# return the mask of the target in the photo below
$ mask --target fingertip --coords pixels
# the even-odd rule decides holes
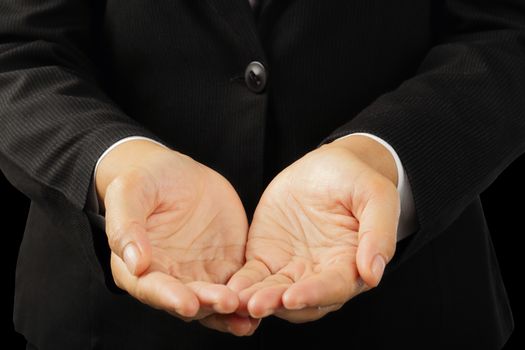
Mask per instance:
[[[239,293],[247,288],[248,288],[253,284],[252,280],[245,276],[239,275],[234,275],[228,282],[226,285],[228,288],[237,293]]]
[[[276,310],[271,308],[263,308],[259,306],[260,307],[257,307],[249,308],[249,316],[256,319],[261,319],[270,316],[275,313]]]
[[[115,225],[108,225],[107,231],[108,243],[113,253],[114,253],[122,259],[130,273],[135,276],[139,276],[145,272],[149,267],[151,262],[151,250],[150,243],[146,234],[144,227],[140,224],[134,222]]]
[[[387,258],[385,258],[384,254],[380,253],[378,249],[374,247],[369,236],[372,234],[366,234],[363,238],[359,245],[356,259],[358,271],[360,276],[367,286],[372,287],[377,287],[383,276],[387,262]]]
[[[247,306],[250,315],[254,318],[263,318],[271,315],[275,313],[275,311],[282,307],[282,295],[289,286],[283,285],[275,285],[277,286],[268,287],[258,290],[250,299]]]
[[[234,325],[230,325],[228,326],[228,330],[233,334],[240,337],[241,336],[248,336],[251,331],[251,323],[248,318],[239,318],[239,319]]]
[[[201,307],[212,309],[214,313],[223,314],[229,314],[235,312],[239,306],[239,299],[237,294],[224,285],[216,284],[208,282],[196,281],[188,283],[187,286],[194,294],[198,300]]]
[[[256,299],[250,298],[246,303],[246,309],[247,311],[249,316],[256,318],[260,318],[263,312],[263,311],[258,302]]]
[[[360,277],[366,285],[372,288],[377,286],[378,282],[373,276],[371,269],[371,262],[373,258],[366,256],[370,254],[365,254],[362,248],[360,252],[358,249],[356,260],[357,269]]]
[[[147,242],[131,242],[124,248],[123,255],[123,259],[127,266],[130,273],[136,276],[140,276],[150,267],[151,261],[151,251]]]
[[[239,307],[239,300],[238,295],[234,293],[234,292],[228,289],[222,299],[214,304],[213,307],[216,312],[223,314],[229,314],[235,312]]]
[[[298,310],[302,309],[306,307],[306,302],[305,302],[298,296],[296,294],[292,288],[290,288],[283,294],[282,299],[282,303],[284,307],[288,310]]]
[[[223,315],[213,314],[203,319],[199,320],[201,324],[209,328],[222,332],[229,333],[235,336],[242,336],[249,335],[252,331],[250,323],[248,319],[234,314],[228,315]]]
[[[256,260],[252,260],[247,262],[243,267],[232,276],[226,285],[232,290],[237,293],[249,288],[253,285],[261,281],[270,274],[270,272],[264,263]]]
[[[264,301],[266,301],[259,298],[255,294],[248,302],[246,307],[248,312],[249,316],[256,319],[260,319],[266,317],[270,315],[274,312],[275,308],[272,307],[267,305],[264,305]]]
[[[199,321],[209,328],[228,333],[238,337],[251,335],[255,330],[258,324],[258,322],[254,328],[253,320],[248,317],[243,317],[235,314],[225,315],[221,315],[213,314]]]
[[[141,260],[141,255],[139,250],[137,246],[132,242],[131,242],[127,244],[123,250],[123,260],[128,270],[131,274],[136,275],[136,273],[139,263],[140,258]]]
[[[261,319],[257,318],[250,318],[250,331],[245,335],[247,336],[249,336],[253,335],[258,328],[261,322]]]
[[[137,266],[136,272],[134,273],[138,276],[141,275],[145,272],[150,268],[152,256],[151,247],[149,240],[145,237],[139,237],[136,242],[138,245],[140,251],[141,257]]]
[[[359,270],[360,276],[363,281],[368,287],[373,288],[377,287],[381,281],[384,269],[384,262],[378,262],[376,261],[383,258],[374,258],[370,264],[366,267]]]
[[[177,313],[183,317],[190,318],[192,318],[196,316],[199,311],[200,307],[199,301],[198,300],[196,296],[192,295],[193,296],[189,296],[186,300],[179,300],[176,302],[175,309],[176,313]]]
[[[381,280],[386,266],[386,259],[380,254],[376,254],[376,255],[373,259],[370,267],[372,275],[375,281],[375,286],[377,286]]]
[[[238,294],[239,302],[239,308],[242,309],[247,309],[248,305],[249,302],[254,293],[254,291],[249,289],[245,289]]]

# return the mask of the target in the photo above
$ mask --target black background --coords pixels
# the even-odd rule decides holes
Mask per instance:
[[[506,170],[482,196],[488,224],[491,230],[493,239],[513,311],[516,325],[514,333],[504,349],[524,349],[525,344],[521,333],[525,323],[525,316],[523,311],[519,306],[519,297],[525,295],[523,287],[519,287],[524,275],[521,269],[523,265],[523,248],[518,244],[517,237],[524,234],[525,230],[523,226],[525,215],[525,187],[522,181],[525,177],[525,156],[522,156]],[[0,239],[2,240],[3,280],[2,322],[11,325],[1,342],[10,349],[25,349],[25,343],[24,338],[13,330],[12,321],[14,281],[16,261],[19,245],[22,238],[29,201],[12,187],[11,187],[0,172],[0,196],[4,209],[0,211],[0,217],[2,222]]]

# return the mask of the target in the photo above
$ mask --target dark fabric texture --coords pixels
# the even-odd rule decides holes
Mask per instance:
[[[11,182],[33,201],[18,261],[14,317],[17,330],[40,349],[197,349],[214,347],[276,349],[286,347],[337,346],[352,349],[414,348],[425,349],[460,348],[499,349],[513,329],[512,317],[478,196],[525,148],[525,2],[521,0],[356,0],[267,0],[256,17],[246,0],[94,0],[0,0],[0,168]],[[309,151],[340,136],[359,131],[381,136],[396,149],[408,175],[415,200],[419,229],[412,237],[402,242],[379,287],[347,303],[343,309],[319,321],[299,326],[269,318],[252,338],[236,338],[185,323],[113,290],[105,235],[87,202],[94,165],[102,152],[119,139],[130,135],[149,136],[221,172],[238,191],[250,217],[265,186],[276,173]],[[244,83],[244,70],[251,61],[261,61],[268,73],[268,85],[262,93],[253,93]]]

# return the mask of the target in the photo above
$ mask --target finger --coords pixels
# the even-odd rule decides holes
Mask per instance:
[[[137,276],[147,270],[151,262],[151,247],[146,232],[145,225],[147,217],[149,214],[147,196],[145,194],[148,190],[142,179],[130,176],[126,178],[119,178],[112,182],[108,187],[105,198],[106,214],[106,231],[111,250],[125,262],[128,269],[131,273]]]
[[[241,291],[263,280],[271,274],[271,272],[266,265],[262,262],[258,260],[251,260],[247,261],[245,265],[231,277],[227,284],[228,287],[235,292],[239,293]]]
[[[193,291],[199,300],[200,308],[205,308],[217,313],[223,314],[227,314],[235,312],[239,305],[239,298],[237,294],[224,285],[201,281],[187,283],[188,288]]]
[[[235,314],[225,315],[213,314],[199,321],[200,323],[209,328],[222,332],[229,333],[233,334],[237,336],[249,336],[253,334],[258,327],[260,323],[260,319],[255,319],[248,317],[243,317]]]
[[[288,283],[285,284],[279,283],[278,284],[271,286],[266,287],[255,292],[251,297],[247,305],[247,309],[250,315],[255,318],[263,318],[274,314],[276,310],[283,307],[282,302],[282,297],[286,290],[289,288],[290,284]]]
[[[176,316],[180,316],[183,318],[192,318],[196,316],[200,307],[198,298],[187,286],[172,276],[158,271],[146,273],[139,277],[130,274],[124,262],[112,252],[112,258],[111,262],[113,275],[118,286],[140,301],[154,308],[164,310]]]
[[[239,309],[247,310],[250,316],[257,318],[262,318],[270,315],[274,313],[276,309],[282,307],[282,301],[281,303],[283,293],[292,285],[293,281],[288,276],[281,274],[276,274],[268,277],[263,281],[255,284],[249,288],[241,292],[239,296],[241,308]]]
[[[399,197],[396,190],[393,186],[383,185],[372,186],[373,193],[367,200],[357,218],[360,222],[359,233],[359,240],[356,259],[358,271],[362,279],[371,287],[377,286],[381,279],[386,265],[394,255],[396,246],[397,228],[399,217]]]
[[[286,320],[292,323],[302,323],[314,321],[319,319],[325,316],[329,313],[338,310],[342,307],[342,304],[336,304],[327,306],[320,307],[309,307],[299,310],[288,310],[283,308],[276,310],[274,315],[279,318]]]
[[[336,268],[331,268],[305,278],[291,285],[283,295],[282,302],[285,308],[289,310],[299,310],[308,307],[320,307],[338,304],[342,304],[359,292],[361,287],[357,281],[357,278],[350,267],[340,267]]]

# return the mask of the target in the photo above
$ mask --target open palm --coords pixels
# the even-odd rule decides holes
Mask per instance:
[[[398,201],[395,186],[346,150],[336,147],[325,147],[310,153],[280,173],[270,184],[261,198],[250,229],[246,252],[247,264],[233,276],[228,285],[234,289],[240,291],[241,311],[259,319],[272,314],[294,322],[301,322],[315,320],[340,307],[349,299],[380,281],[374,269],[382,269],[393,253],[398,212]],[[363,241],[370,231],[382,236],[384,246],[388,248],[377,261],[384,266],[368,266],[369,255],[375,249]]]
[[[109,186],[105,198],[107,231],[112,253],[112,271],[116,283],[136,298],[149,305],[169,312],[184,319],[200,319],[212,313],[231,313],[238,308],[238,296],[223,284],[243,265],[247,230],[247,219],[240,199],[228,181],[214,171],[188,157],[166,150],[162,150],[146,160],[125,175],[118,178]]]

